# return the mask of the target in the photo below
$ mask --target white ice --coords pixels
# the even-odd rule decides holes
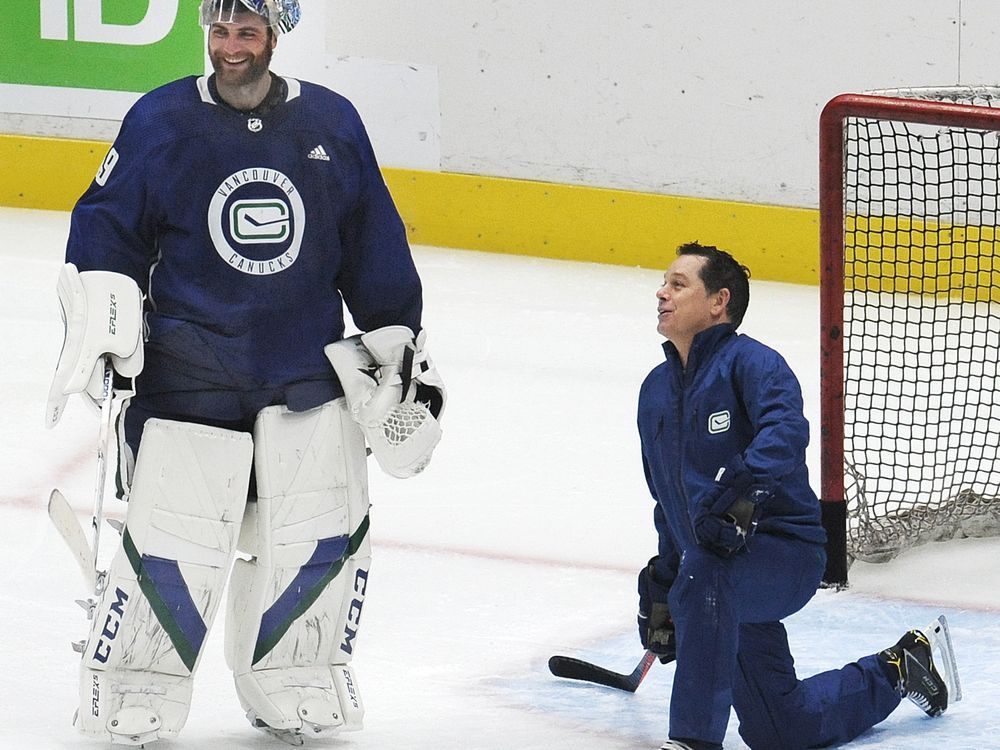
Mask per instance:
[[[314,746],[339,749],[500,750],[634,750],[657,748],[666,736],[671,667],[658,665],[634,695],[552,678],[545,661],[554,652],[574,655],[629,672],[641,654],[634,628],[635,572],[655,551],[650,500],[642,478],[633,418],[638,384],[661,356],[653,297],[661,272],[421,247],[413,250],[424,281],[429,348],[449,387],[444,439],[425,474],[404,482],[383,477],[372,463],[374,565],[355,665],[367,709],[366,729]],[[76,704],[77,659],[69,644],[85,635],[85,617],[73,601],[88,594],[77,569],[45,515],[49,489],[60,486],[83,518],[89,513],[93,491],[97,418],[76,397],[56,430],[43,430],[43,408],[62,333],[54,289],[69,221],[65,213],[0,209],[0,332],[4,402],[0,558],[4,663],[0,673],[0,748],[100,748],[77,735],[69,722]],[[801,675],[832,668],[893,643],[909,627],[925,625],[941,611],[950,617],[966,697],[939,720],[930,720],[909,702],[851,746],[889,749],[1000,747],[1000,540],[960,540],[918,548],[883,566],[855,564],[849,592],[822,592],[787,624]],[[814,484],[818,481],[818,291],[812,288],[756,281],[744,330],[782,350],[802,381],[815,440],[809,456]],[[278,748],[282,745],[251,729],[241,714],[222,655],[221,614],[199,669],[189,723],[172,747],[211,750]],[[743,748],[732,720],[725,748]],[[109,511],[120,518],[124,509],[112,500]]]

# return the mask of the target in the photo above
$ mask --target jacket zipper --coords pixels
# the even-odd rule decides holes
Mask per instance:
[[[684,440],[678,440],[678,457],[675,476],[675,480],[679,495],[683,501],[682,511],[685,517],[687,525],[691,533],[690,543],[697,544],[697,539],[694,525],[691,515],[690,500],[683,481],[683,468],[685,463]],[[683,435],[686,421],[686,405],[687,385],[683,367],[675,377],[680,381],[678,411],[677,435]]]

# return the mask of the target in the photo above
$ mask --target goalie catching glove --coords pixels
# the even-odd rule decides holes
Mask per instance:
[[[101,400],[104,356],[110,356],[113,369],[124,377],[133,378],[141,372],[143,365],[142,294],[134,280],[123,274],[106,271],[79,272],[74,264],[66,263],[62,269],[56,286],[65,327],[63,345],[49,394],[46,412],[46,427],[53,427],[60,420],[69,395],[76,393],[86,393],[94,403]]]
[[[389,326],[341,340],[325,347],[324,351],[334,368],[343,388],[352,417],[361,427],[372,453],[383,470],[395,477],[406,478],[417,474],[426,467],[441,436],[440,422],[446,401],[446,391],[439,375],[424,348],[426,334],[422,330],[415,338],[410,328],[403,326]]]

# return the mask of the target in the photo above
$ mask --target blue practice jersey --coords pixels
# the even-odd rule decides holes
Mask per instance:
[[[341,394],[341,390],[322,347],[344,336],[343,302],[361,331],[397,324],[420,330],[422,290],[406,241],[404,227],[387,190],[361,120],[348,100],[320,86],[274,77],[269,106],[258,113],[242,113],[217,101],[211,79],[190,77],[167,85],[142,97],[124,119],[121,131],[92,185],[74,208],[66,258],[81,270],[109,270],[132,276],[146,295],[146,366],[136,382],[137,397],[147,408],[194,418],[241,419],[270,403],[286,403],[293,409],[308,409]]]

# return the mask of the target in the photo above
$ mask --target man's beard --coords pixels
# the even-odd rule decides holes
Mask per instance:
[[[274,50],[270,46],[266,46],[260,56],[255,55],[251,57],[247,66],[241,70],[227,70],[224,61],[224,53],[220,52],[211,56],[211,60],[218,82],[224,85],[241,87],[254,84],[267,75]]]

